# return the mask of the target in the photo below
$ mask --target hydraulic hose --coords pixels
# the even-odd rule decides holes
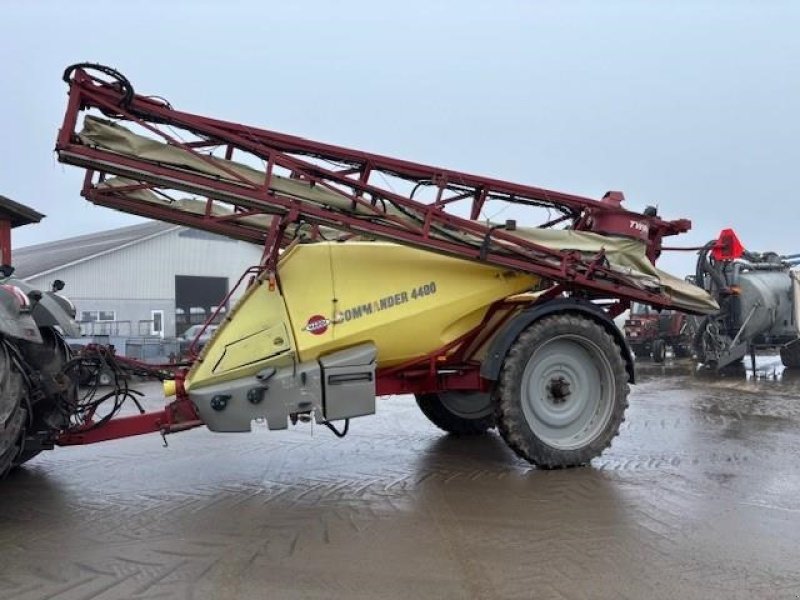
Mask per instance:
[[[62,77],[63,81],[69,84],[73,74],[77,69],[97,71],[109,77],[113,80],[118,83],[123,93],[123,97],[120,103],[121,106],[128,107],[133,99],[135,93],[132,85],[130,81],[116,69],[96,63],[86,62],[71,64],[64,71]]]
[[[720,272],[713,267],[708,259],[708,254],[712,248],[716,244],[716,240],[712,240],[703,246],[699,253],[696,268],[696,280],[701,287],[704,280],[704,275],[707,274],[711,277],[719,290],[724,290],[728,289],[727,283]]]

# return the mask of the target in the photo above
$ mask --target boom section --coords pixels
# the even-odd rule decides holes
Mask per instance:
[[[659,286],[647,285],[607,262],[603,247],[592,253],[553,248],[524,231],[565,229],[638,239],[646,245],[646,257],[653,263],[660,253],[663,238],[690,230],[689,220],[664,221],[649,210],[646,215],[623,209],[621,193],[612,192],[597,200],[416,163],[179,111],[161,98],[136,94],[130,82],[115,70],[98,65],[84,64],[68,68],[63,77],[69,86],[69,101],[56,144],[59,161],[87,169],[82,195],[94,203],[141,216],[202,229],[264,246],[265,265],[275,264],[280,249],[297,240],[354,237],[383,240],[540,276],[557,283],[561,291],[576,291],[595,299],[633,300],[665,308],[673,307],[673,299]],[[517,228],[515,220],[497,224],[486,217],[502,211],[505,204],[524,208],[535,228]]]

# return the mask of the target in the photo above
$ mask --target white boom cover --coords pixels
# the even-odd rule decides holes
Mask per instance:
[[[590,258],[603,250],[611,268],[630,277],[645,290],[662,291],[670,297],[677,308],[691,313],[708,314],[719,311],[716,301],[702,289],[656,268],[646,257],[644,243],[635,239],[562,229],[531,228],[519,227],[512,235],[558,251],[577,251]],[[263,185],[266,173],[243,164],[213,156],[202,157],[181,147],[135,133],[117,123],[86,115],[83,129],[79,135],[81,142],[87,146],[122,155],[223,179],[230,183]],[[273,174],[270,188],[279,194],[316,205],[351,214],[370,214],[366,207],[354,206],[352,201],[334,191],[321,186]],[[195,198],[173,199],[142,189],[124,192],[125,197],[151,203],[194,214],[205,214],[207,201]],[[266,215],[241,216],[237,221],[252,227],[267,229],[273,217]],[[479,245],[483,241],[476,236],[453,230],[439,229],[433,232],[451,238],[456,237],[474,245]],[[113,188],[135,184],[135,180],[117,177],[108,179],[98,185]],[[391,205],[386,205],[386,214],[394,218],[417,222],[409,212],[402,212]],[[233,215],[235,211],[223,202],[215,200],[212,209],[214,216]],[[502,246],[503,242],[493,240],[493,244]],[[297,232],[302,235],[304,230],[301,226]]]

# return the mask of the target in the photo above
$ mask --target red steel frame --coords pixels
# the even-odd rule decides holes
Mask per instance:
[[[175,369],[176,399],[165,406],[162,410],[121,417],[115,417],[99,426],[91,413],[84,424],[65,431],[56,437],[55,443],[62,446],[87,444],[160,431],[162,436],[204,425],[183,389],[184,371]],[[116,360],[121,363],[127,363],[140,372],[150,369],[163,373],[170,365],[150,365],[122,357],[117,357]]]
[[[687,231],[691,225],[687,220],[668,221],[621,209],[619,193],[597,200],[434,167],[178,111],[162,101],[135,94],[127,80],[105,81],[80,68],[69,79],[69,101],[56,145],[60,161],[88,169],[81,194],[94,203],[146,217],[193,227],[264,245],[264,267],[274,276],[279,250],[291,242],[286,229],[300,223],[328,227],[351,234],[381,238],[427,250],[538,275],[558,283],[553,294],[574,291],[593,298],[616,300],[609,313],[619,313],[633,300],[668,309],[673,304],[667,295],[645,290],[621,274],[607,269],[602,252],[590,260],[574,252],[560,252],[514,236],[501,228],[476,222],[485,203],[490,199],[554,209],[562,215],[539,225],[543,228],[570,221],[573,229],[620,233],[635,225],[652,261],[660,254],[662,238]],[[166,143],[181,148],[208,162],[207,149],[224,146],[227,160],[239,152],[264,160],[263,183],[255,184],[230,169],[226,180],[81,144],[76,132],[82,112],[94,108],[110,117],[141,126]],[[497,311],[508,306],[500,302],[491,307],[479,328],[430,355],[378,373],[377,390],[378,395],[451,389],[484,389],[487,383],[480,378],[478,363],[466,361],[462,353],[482,332]],[[69,432],[58,443],[87,443],[153,431],[169,432],[202,424],[184,393],[179,393],[175,401],[156,414],[117,418],[100,428]],[[309,204],[273,191],[270,185],[276,169],[288,171],[292,177],[333,192],[359,208],[362,214],[347,213]],[[165,189],[178,190],[207,197],[205,214],[195,214],[133,199],[129,192]],[[398,177],[420,186],[434,186],[437,200],[426,205],[379,182],[387,176]],[[448,228],[472,234],[483,240],[482,246],[442,237],[441,231]],[[235,221],[250,215],[273,215],[271,226],[266,230]],[[107,174],[128,177],[138,182],[126,187],[102,187]],[[456,202],[469,201],[470,220],[448,213],[446,209]],[[385,203],[419,217],[420,223],[411,223],[387,213]],[[233,206],[234,215],[214,216],[211,205],[218,200]],[[189,133],[199,141],[180,142],[173,127]]]

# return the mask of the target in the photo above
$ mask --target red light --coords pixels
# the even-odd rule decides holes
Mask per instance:
[[[721,232],[712,250],[712,256],[716,261],[733,260],[742,256],[745,250],[735,233],[732,229],[724,229]]]

